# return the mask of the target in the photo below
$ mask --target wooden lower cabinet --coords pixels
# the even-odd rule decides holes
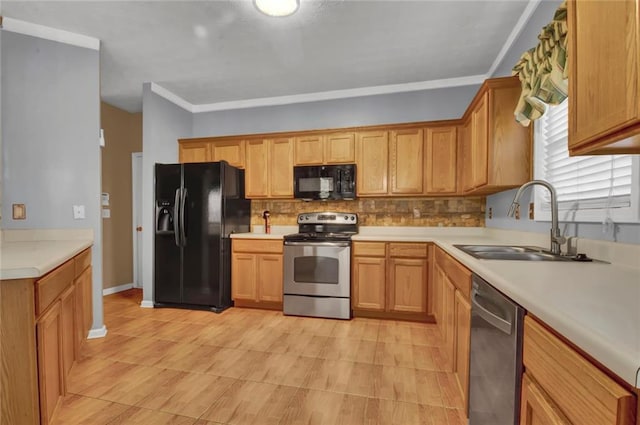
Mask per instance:
[[[543,390],[529,377],[527,373],[524,373],[522,381],[520,425],[572,425],[570,423],[555,404]]]
[[[352,309],[357,310],[384,311],[386,302],[386,260],[384,257],[380,258],[370,257],[354,257],[352,263]]]
[[[64,341],[62,325],[61,302],[56,300],[36,323],[38,370],[38,375],[40,399],[40,415],[42,424],[48,424],[53,416],[54,411],[65,392],[63,376],[63,347]]]
[[[283,292],[283,242],[279,240],[255,240],[244,239],[232,241],[232,297],[236,306],[258,307],[272,309],[281,309]]]
[[[434,255],[433,286],[433,312],[443,340],[447,370],[454,373],[462,396],[466,414],[468,414],[470,356],[471,307],[469,296],[471,281],[471,272],[441,249],[436,246]]]
[[[637,397],[614,380],[549,330],[540,322],[528,315],[524,322],[523,353],[524,374],[522,392],[522,411],[520,425],[548,424],[577,425],[635,425],[637,418]]]
[[[0,352],[2,360],[0,418],[0,424],[45,425],[50,422],[61,399],[66,393],[67,377],[75,360],[79,358],[81,347],[92,324],[92,296],[91,253],[89,248],[38,279],[1,280],[0,284],[2,293],[0,300],[0,333],[2,337]]]
[[[355,316],[371,316],[413,320],[427,320],[428,282],[428,272],[427,243],[417,243],[355,242],[353,246],[352,269],[352,307]]]

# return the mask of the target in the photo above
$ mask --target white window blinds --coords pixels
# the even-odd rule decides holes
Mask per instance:
[[[633,177],[632,155],[605,155],[568,157],[568,101],[556,106],[550,106],[545,114],[537,121],[536,138],[537,160],[541,160],[542,164],[537,165],[537,177],[549,181],[556,188],[558,195],[559,209],[570,210],[600,209],[629,207],[631,203]],[[548,209],[549,193],[544,190],[541,194],[543,202],[542,210]]]

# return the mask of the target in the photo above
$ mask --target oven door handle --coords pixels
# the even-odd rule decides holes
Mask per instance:
[[[482,298],[482,296],[474,287],[471,294],[472,308],[472,312],[475,313],[483,319],[494,327],[508,335],[511,335],[512,331],[513,323],[499,316],[485,307],[480,304],[477,300]]]
[[[284,244],[286,246],[309,246],[316,247],[314,246],[329,247],[349,247],[351,242],[303,242],[285,241]]]

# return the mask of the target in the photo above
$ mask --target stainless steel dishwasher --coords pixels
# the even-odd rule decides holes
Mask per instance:
[[[477,275],[473,275],[471,298],[472,310],[471,324],[469,402],[469,425],[516,425],[519,419],[520,401],[520,387],[522,367],[522,336],[524,309],[502,294]]]

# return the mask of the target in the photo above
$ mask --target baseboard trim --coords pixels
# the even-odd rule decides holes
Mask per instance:
[[[97,329],[91,329],[87,335],[87,339],[93,339],[102,338],[106,336],[107,332],[106,326],[104,324],[101,328]]]
[[[133,288],[135,284],[131,283],[127,283],[129,284],[125,284],[117,286],[104,289],[103,290],[103,296],[109,295],[128,290]]]
[[[140,307],[143,308],[154,308],[154,305],[152,301],[144,300],[140,303]]]

